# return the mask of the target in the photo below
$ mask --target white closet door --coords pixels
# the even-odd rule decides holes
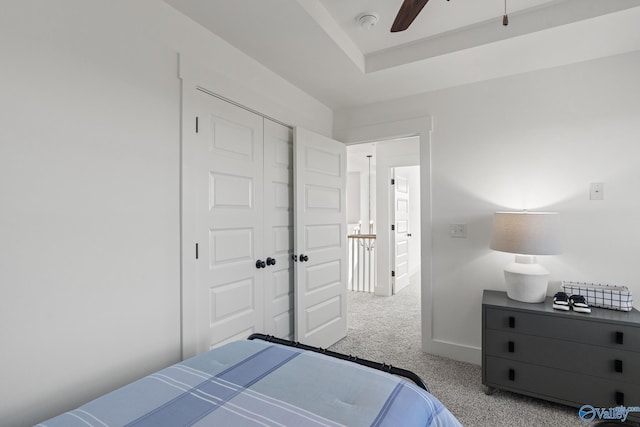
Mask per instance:
[[[261,285],[261,270],[255,267],[263,247],[263,122],[262,117],[202,92],[198,91],[199,111],[197,171],[197,186],[196,217],[199,251],[197,266],[196,291],[197,353],[236,339],[243,339],[256,330],[256,324],[261,330],[264,320],[264,291]]]
[[[268,265],[263,271],[265,300],[265,310],[264,333],[287,339],[293,339],[293,262],[291,256],[293,252],[293,138],[292,129],[264,118],[264,222],[265,232],[263,258],[275,260],[275,264]]]
[[[346,336],[347,323],[346,318],[347,263],[346,224],[346,147],[339,142],[300,128],[294,128],[294,140],[295,248],[297,259],[295,266],[295,328],[296,340],[314,346],[327,347]]]
[[[410,231],[409,227],[410,201],[408,178],[396,167],[394,170],[394,216],[395,232],[392,233],[394,242],[393,249],[395,279],[393,285],[393,293],[397,293],[409,284],[409,243]]]

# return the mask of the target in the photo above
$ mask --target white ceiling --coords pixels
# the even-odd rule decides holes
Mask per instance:
[[[431,0],[406,32],[390,33],[389,29],[403,0],[163,0],[328,106],[336,109],[382,101],[474,82],[640,50],[640,0],[506,0],[510,26],[503,27],[504,0]],[[364,12],[373,12],[379,16],[378,24],[369,31],[358,26],[357,19]]]
[[[392,34],[389,30],[403,0],[359,0],[355,1],[343,0],[321,0],[319,1],[359,48],[362,53],[367,54],[434,36],[491,20],[493,25],[501,26],[502,16],[504,12],[504,0],[432,0],[424,9],[411,26],[407,30]],[[551,3],[553,0],[508,0],[508,10],[509,14]],[[367,30],[360,27],[357,21],[357,17],[370,12],[379,15],[378,24],[371,30]]]

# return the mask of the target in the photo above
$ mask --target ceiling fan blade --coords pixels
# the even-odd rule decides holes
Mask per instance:
[[[397,32],[406,30],[411,24],[429,0],[404,0],[403,4],[402,4],[391,28],[391,32]]]

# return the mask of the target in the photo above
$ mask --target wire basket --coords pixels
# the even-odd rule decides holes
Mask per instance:
[[[615,285],[599,284],[563,281],[562,286],[563,291],[569,295],[581,295],[585,297],[587,304],[591,306],[622,311],[631,311],[633,307],[633,298],[632,293],[626,286],[620,285]]]

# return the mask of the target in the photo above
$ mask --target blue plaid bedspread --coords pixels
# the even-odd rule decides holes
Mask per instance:
[[[39,424],[43,427],[168,426],[350,426],[460,426],[459,422],[435,397],[406,380],[372,369],[319,354],[265,342],[246,340],[228,344],[164,369],[125,386],[73,410]]]

